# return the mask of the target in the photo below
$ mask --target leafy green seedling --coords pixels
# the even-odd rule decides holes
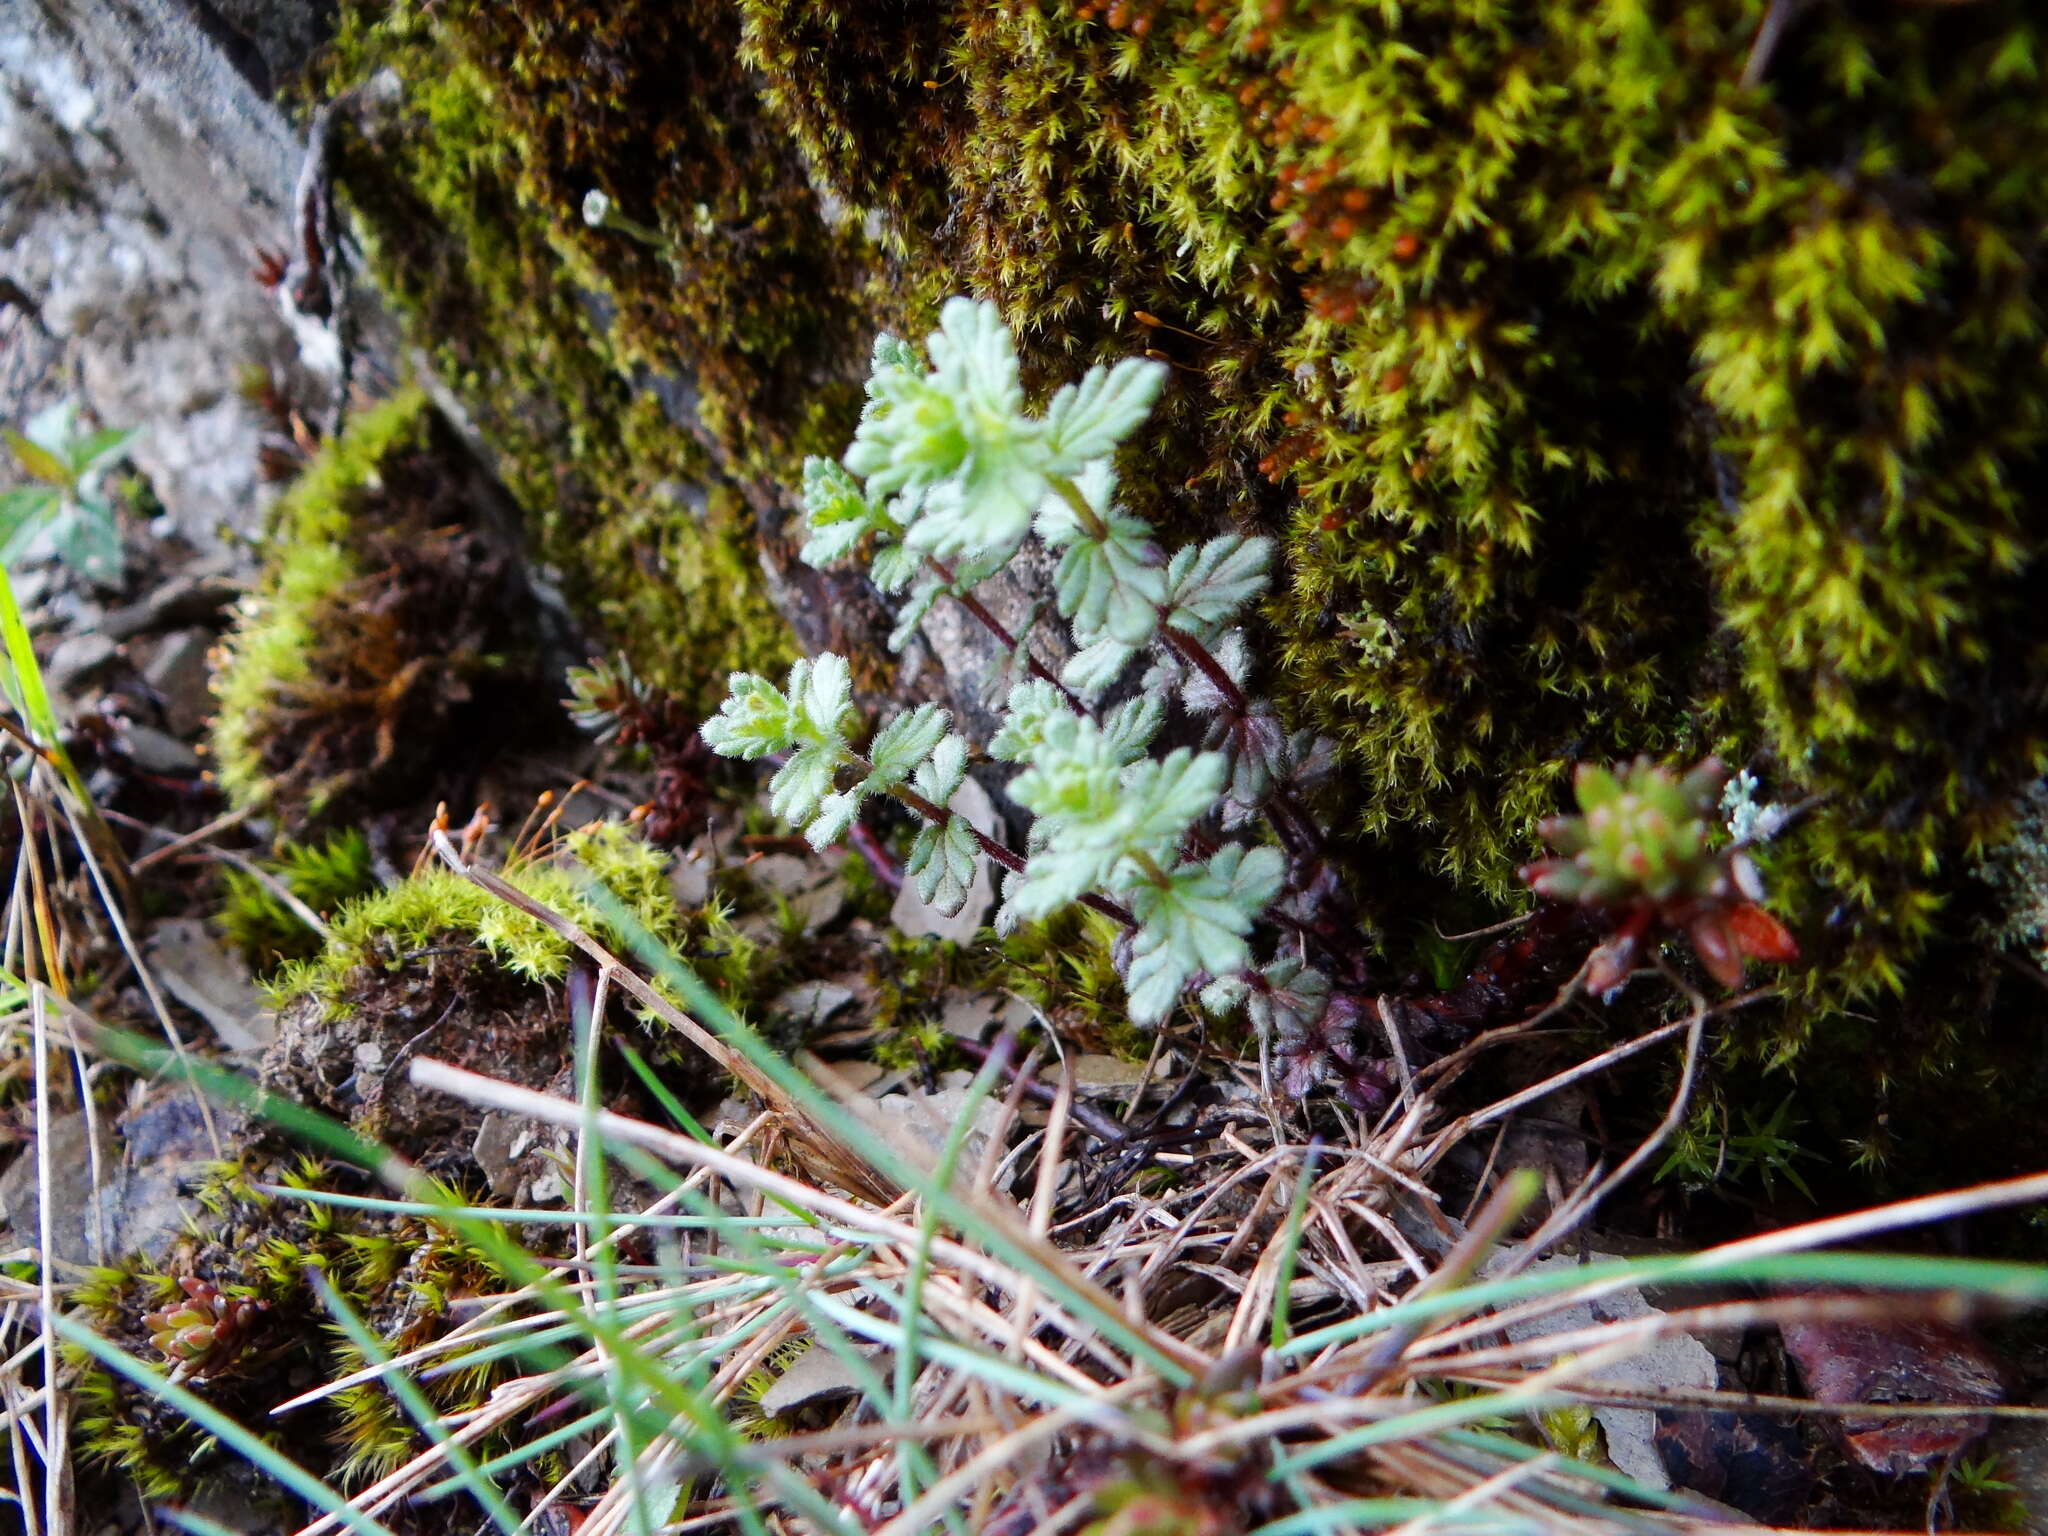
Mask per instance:
[[[67,400],[41,410],[27,422],[23,431],[0,429],[0,433],[18,466],[38,483],[0,494],[0,564],[12,568],[45,533],[59,558],[89,580],[107,586],[118,582],[122,572],[122,553],[115,509],[100,488],[105,475],[138,434],[133,430],[107,429],[81,433],[76,402]]]
[[[981,855],[1007,869],[999,932],[1083,901],[1132,930],[1118,950],[1133,1020],[1159,1023],[1191,982],[1209,982],[1204,1003],[1221,1009],[1252,999],[1261,1026],[1293,1007],[1253,965],[1247,936],[1287,881],[1281,849],[1216,843],[1198,826],[1213,816],[1230,832],[1263,811],[1290,853],[1311,850],[1321,838],[1290,797],[1322,757],[1313,738],[1284,731],[1270,707],[1248,697],[1249,650],[1233,623],[1267,584],[1272,543],[1232,533],[1168,554],[1145,521],[1121,505],[1113,455],[1146,420],[1167,378],[1163,365],[1136,358],[1096,367],[1055,392],[1041,415],[1029,411],[1013,338],[995,304],[954,297],[922,352],[892,335],[877,339],[863,416],[843,462],[809,459],[802,484],[810,531],[801,557],[819,567],[866,554],[872,579],[885,594],[907,594],[890,644],[902,648],[940,597],[956,597],[1009,651],[1008,706],[988,753],[1020,767],[1008,793],[1036,818],[1021,856],[978,832],[948,807],[965,774],[969,748],[943,709],[927,704],[888,721],[857,751],[848,665],[833,654],[798,664],[782,689],[753,674],[734,674],[730,697],[703,735],[723,756],[784,758],[770,785],[771,806],[822,848],[844,834],[869,796],[888,793],[924,818],[906,864],[924,899],[950,912],[963,905]],[[1052,604],[1071,627],[1074,654],[1057,677],[974,598],[973,587],[1002,569],[1033,535],[1057,557]],[[1203,745],[1147,757],[1173,695],[1204,728]],[[1145,651],[1154,658],[1134,700],[1104,713],[1094,706]],[[1310,973],[1286,998],[1321,1001],[1328,985]]]

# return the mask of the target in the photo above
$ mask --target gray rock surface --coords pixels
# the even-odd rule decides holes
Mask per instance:
[[[13,424],[41,403],[71,395],[104,425],[143,429],[131,453],[180,533],[199,545],[211,544],[219,527],[255,532],[269,496],[256,467],[264,421],[236,387],[244,369],[268,368],[290,388],[316,398],[327,386],[250,270],[258,247],[283,247],[302,152],[295,130],[236,67],[193,9],[177,0],[0,0],[0,326],[10,343],[0,350],[0,419]],[[280,19],[311,7],[284,0],[271,8]]]

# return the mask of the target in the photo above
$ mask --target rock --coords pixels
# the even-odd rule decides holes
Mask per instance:
[[[95,1174],[110,1179],[119,1164],[118,1152],[112,1143],[106,1115],[97,1116],[97,1158],[87,1119],[81,1110],[57,1115],[0,1176],[0,1208],[20,1245],[41,1247],[39,1147],[48,1153],[53,1215],[50,1239],[54,1259],[75,1264],[104,1263],[121,1250],[96,1198]]]
[[[1134,1088],[1146,1078],[1146,1067],[1144,1062],[1126,1060],[1106,1054],[1084,1053],[1074,1059],[1074,1076],[1077,1090],[1084,1093],[1099,1094]]]
[[[1654,1444],[1674,1484],[1722,1502],[1764,1524],[1793,1524],[1806,1505],[1817,1480],[1798,1426],[1777,1415],[1659,1409]]]
[[[779,1416],[801,1407],[851,1395],[860,1390],[861,1382],[835,1351],[815,1344],[797,1358],[759,1398],[760,1408],[768,1415]]]
[[[821,878],[822,873],[813,861],[786,853],[770,853],[753,860],[745,866],[748,877],[756,886],[769,893],[791,898],[810,888]]]
[[[275,1036],[274,1019],[254,985],[247,965],[220,944],[202,921],[183,917],[158,923],[150,936],[146,950],[153,969],[173,997],[202,1017],[230,1050],[255,1050],[265,1048]]]
[[[99,626],[101,632],[118,641],[181,626],[203,625],[216,619],[239,595],[241,588],[229,572],[227,559],[224,555],[193,562],[140,599],[109,612]]]
[[[944,915],[922,900],[913,880],[906,878],[891,905],[891,920],[900,931],[910,936],[932,936],[964,943],[972,940],[986,919],[996,894],[987,858],[977,859],[976,873],[965,902],[957,914]],[[1000,820],[989,794],[972,776],[964,779],[949,808],[968,817],[970,823],[987,836],[1001,836]]]
[[[1668,1389],[1706,1390],[1718,1386],[1719,1372],[1713,1357],[1699,1341],[1681,1334],[1647,1341],[1639,1353],[1601,1366],[1597,1379],[1618,1385]],[[1654,1410],[1601,1406],[1593,1411],[1604,1433],[1609,1457],[1619,1470],[1648,1487],[1665,1490],[1672,1483],[1654,1444],[1658,1418]],[[1507,1335],[1516,1342],[1647,1316],[1656,1311],[1637,1288],[1631,1287],[1506,1328]],[[1579,1267],[1579,1258],[1561,1255],[1531,1263],[1523,1272],[1533,1274]],[[1595,1263],[1613,1255],[1590,1253],[1588,1258]],[[1497,1273],[1499,1263],[1485,1265],[1483,1274]]]
[[[845,884],[835,869],[816,860],[783,853],[772,853],[745,864],[750,879],[762,890],[786,900],[808,934],[825,928],[843,913],[846,901]]]
[[[163,703],[167,727],[174,736],[189,739],[200,735],[213,708],[209,682],[208,654],[214,641],[210,633],[196,628],[171,632],[160,641],[144,666],[144,677]]]
[[[534,1123],[521,1117],[493,1110],[485,1115],[478,1128],[472,1146],[472,1155],[485,1176],[493,1194],[506,1200],[516,1196],[526,1172],[519,1162],[535,1144]]]
[[[830,1017],[854,1001],[857,993],[852,988],[842,984],[824,981],[811,981],[788,988],[773,999],[769,1006],[771,1016],[786,1019],[809,1028],[820,1026]]]
[[[89,631],[69,635],[60,641],[44,664],[45,681],[52,692],[73,697],[106,672],[119,657],[119,648],[115,641],[102,632]]]
[[[846,904],[845,882],[835,873],[792,898],[790,904],[801,920],[806,934],[816,933],[828,927],[843,914]]]
[[[33,302],[39,327],[58,345],[42,391],[77,394],[101,424],[142,429],[130,453],[186,539],[205,543],[222,524],[254,532],[272,493],[259,472],[258,449],[267,423],[240,395],[237,374],[251,365],[275,372],[298,397],[318,405],[332,384],[312,371],[266,292],[248,276],[252,248],[283,244],[302,149],[291,126],[232,66],[183,0],[28,0],[0,14],[0,185],[0,273]],[[0,401],[0,416],[15,419],[21,400]]]
[[[716,870],[716,862],[711,852],[701,841],[679,854],[671,867],[670,880],[671,889],[678,906],[685,911],[693,911],[705,905],[712,893],[712,878]]]
[[[192,747],[167,732],[143,724],[128,724],[120,732],[120,746],[135,765],[144,771],[169,777],[195,777],[201,770],[201,761]]]
[[[527,1197],[530,1203],[536,1206],[552,1205],[564,1201],[568,1192],[568,1183],[558,1170],[548,1169],[533,1178],[529,1184]]]
[[[971,1073],[957,1071],[943,1074],[939,1091],[929,1092],[915,1085],[877,1098],[864,1096],[850,1102],[856,1113],[922,1149],[935,1162],[966,1110]],[[999,1097],[987,1096],[980,1102],[955,1172],[968,1178],[981,1159],[1000,1112]]]
[[[2002,1418],[1993,1423],[1982,1454],[1995,1459],[1999,1478],[2012,1484],[2011,1498],[2030,1513],[2027,1530],[2038,1533],[2048,1527],[2048,1424],[2038,1418]]]
[[[168,1084],[158,1086],[122,1114],[115,1124],[124,1145],[110,1184],[98,1193],[111,1247],[115,1253],[138,1252],[154,1262],[169,1252],[200,1212],[187,1191],[215,1164],[216,1155],[197,1096],[189,1087]],[[232,1150],[237,1144],[245,1117],[223,1105],[211,1106],[223,1147]]]
[[[832,1063],[832,1068],[842,1083],[855,1092],[864,1091],[883,1077],[886,1071],[880,1064],[869,1060],[857,1059]]]
[[[941,1009],[940,1026],[947,1032],[957,1037],[974,1041],[980,1041],[995,1013],[995,1000],[986,994],[961,992],[947,993]]]

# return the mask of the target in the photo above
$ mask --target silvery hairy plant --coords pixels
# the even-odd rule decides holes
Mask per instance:
[[[1292,958],[1255,971],[1247,936],[1288,882],[1282,848],[1216,842],[1201,826],[1213,817],[1227,833],[1263,814],[1289,854],[1311,854],[1321,839],[1294,796],[1325,764],[1314,737],[1285,732],[1271,708],[1246,694],[1250,654],[1235,619],[1267,585],[1271,541],[1231,533],[1166,554],[1148,523],[1120,504],[1113,453],[1147,418],[1166,377],[1162,364],[1129,358],[1058,389],[1041,416],[1029,413],[1011,335],[994,304],[952,298],[922,357],[894,336],[877,340],[862,419],[842,463],[807,461],[802,492],[810,524],[803,559],[819,567],[865,554],[871,579],[887,594],[907,594],[890,644],[900,650],[941,597],[958,599],[1009,651],[1007,707],[987,755],[1020,765],[1008,794],[1035,817],[1022,855],[979,833],[948,806],[966,771],[970,748],[945,711],[929,703],[882,723],[862,749],[846,661],[829,653],[796,665],[782,689],[753,674],[733,674],[730,697],[703,733],[715,752],[745,759],[787,754],[771,781],[771,806],[822,848],[843,835],[870,796],[889,793],[924,818],[906,865],[925,899],[950,912],[964,903],[980,854],[1006,868],[999,929],[1086,901],[1132,930],[1122,958],[1133,1019],[1159,1022],[1192,980],[1208,979],[1205,1002],[1219,1009],[1246,999],[1263,1028],[1317,1007],[1328,986]],[[973,595],[1034,536],[1058,556],[1052,599],[1076,646],[1057,675]],[[1203,746],[1150,755],[1171,695],[1205,727]],[[1143,656],[1149,664],[1132,699],[1106,711],[1099,704]]]

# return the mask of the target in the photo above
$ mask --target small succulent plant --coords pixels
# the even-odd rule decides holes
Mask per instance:
[[[626,750],[643,749],[654,770],[654,791],[646,805],[643,829],[657,846],[680,847],[703,828],[708,808],[707,754],[696,716],[676,697],[637,678],[625,655],[568,670],[570,697],[562,701],[573,723],[599,740]]]
[[[1548,819],[1538,829],[1556,854],[1523,867],[1521,877],[1540,897],[1611,912],[1616,926],[1594,955],[1586,980],[1589,989],[1603,994],[1623,981],[1649,935],[1661,929],[1684,933],[1707,972],[1724,987],[1740,985],[1748,958],[1786,962],[1799,953],[1790,933],[1760,905],[1764,895],[1760,874],[1744,848],[1716,849],[1711,845],[1727,770],[1711,757],[1682,775],[1646,757],[1615,770],[1582,763],[1574,776],[1579,814]]]
[[[150,1331],[152,1344],[169,1360],[180,1377],[198,1379],[221,1373],[232,1364],[246,1340],[253,1317],[267,1308],[265,1303],[224,1294],[206,1281],[186,1275],[178,1281],[187,1299],[144,1315],[142,1322]]]

